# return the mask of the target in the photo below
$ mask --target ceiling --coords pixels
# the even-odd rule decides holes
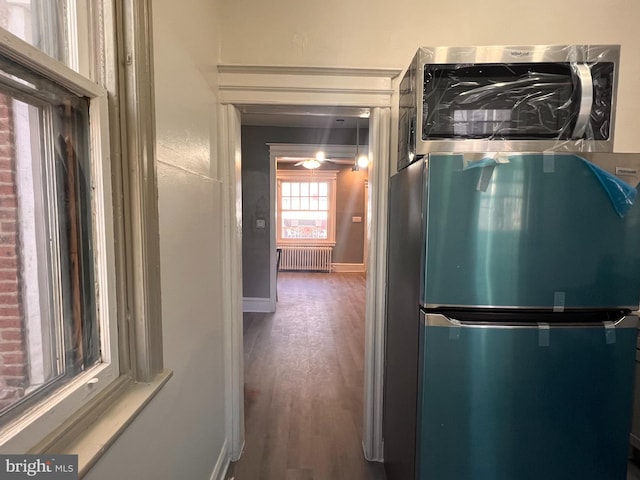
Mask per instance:
[[[270,106],[258,105],[256,106],[244,106],[240,108],[242,125],[255,126],[268,126],[300,128],[354,128],[358,126],[362,128],[368,128],[369,109],[354,107],[330,107]]]

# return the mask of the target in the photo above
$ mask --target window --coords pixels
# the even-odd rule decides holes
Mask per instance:
[[[65,37],[67,25],[58,18],[64,2],[14,1],[2,4],[8,28],[39,48],[35,49],[17,40],[13,52],[5,46],[0,54],[0,423],[5,426],[44,401],[48,401],[65,387],[70,387],[64,400],[76,405],[83,396],[93,396],[119,375],[114,304],[113,261],[107,253],[113,249],[113,231],[106,227],[111,223],[109,176],[104,176],[108,151],[97,140],[107,136],[106,122],[101,121],[106,110],[106,90],[54,59],[66,60],[73,45],[68,44],[62,49],[59,39]],[[71,391],[72,383],[84,381],[84,387]]]
[[[85,3],[72,0],[0,0],[0,215],[0,450],[18,453],[49,448],[70,432],[83,430],[81,412],[103,412],[114,399],[114,391],[124,392],[131,379],[148,381],[162,369],[159,317],[146,306],[156,299],[155,283],[140,271],[157,261],[154,240],[139,241],[157,222],[155,205],[147,206],[145,198],[155,199],[155,177],[137,174],[153,156],[153,134],[147,134],[154,117],[148,116],[134,128],[128,128],[152,101],[152,96],[139,97],[139,85],[148,93],[148,64],[150,50],[145,50],[146,24],[139,21],[122,36],[123,48],[137,59],[119,76],[116,52],[114,3],[122,10],[122,17],[135,23],[145,3],[125,0]],[[128,323],[123,313],[145,320]],[[126,138],[142,152],[127,150]],[[135,158],[135,164],[124,164],[130,158]]]
[[[278,170],[277,175],[278,192],[277,207],[277,217],[278,221],[277,240],[279,244],[314,245],[335,245],[335,200],[336,172],[330,171],[315,171],[307,173],[296,171]]]
[[[28,92],[23,81],[20,94],[8,79],[0,80],[0,126],[1,137],[0,164],[0,243],[4,260],[0,265],[0,305],[6,320],[0,328],[3,361],[0,367],[0,417],[31,396],[74,377],[100,360],[99,326],[96,299],[92,215],[94,201],[91,186],[96,181],[92,177],[88,143],[89,101],[60,91],[54,85],[42,78],[38,78],[39,91]],[[6,76],[8,70],[16,71],[5,61],[0,61],[0,75]],[[36,80],[23,71],[19,78],[35,85]],[[47,91],[47,99],[42,99],[41,91]]]

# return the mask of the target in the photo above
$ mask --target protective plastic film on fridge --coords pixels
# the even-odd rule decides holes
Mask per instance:
[[[636,350],[637,318],[631,313],[638,309],[640,290],[640,210],[636,200],[640,154],[509,153],[459,154],[430,154],[391,178],[384,416],[384,454],[388,480],[462,480],[563,479],[625,480]]]

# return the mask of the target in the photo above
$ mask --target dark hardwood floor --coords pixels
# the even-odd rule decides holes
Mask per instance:
[[[385,480],[382,464],[368,462],[363,458],[362,441],[365,277],[361,274],[280,272],[278,280],[278,304],[276,314],[244,314],[245,375],[245,447],[241,459],[230,467],[227,478],[238,480]]]

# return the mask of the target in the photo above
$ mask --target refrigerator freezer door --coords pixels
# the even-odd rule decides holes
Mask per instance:
[[[597,161],[599,157],[594,153],[586,159],[574,154],[536,154],[430,154],[428,158],[425,283],[421,302],[424,307],[442,307],[528,308],[561,311],[565,309],[638,308],[640,286],[640,199],[631,204],[636,184],[627,185],[595,168],[590,160]],[[607,155],[606,160],[610,170],[631,173],[640,168],[640,155]]]
[[[539,326],[469,325],[452,323],[441,315],[423,314],[419,434],[419,479],[424,480],[567,480],[625,480],[626,474],[635,360],[637,317],[630,316],[617,325],[565,326]]]

